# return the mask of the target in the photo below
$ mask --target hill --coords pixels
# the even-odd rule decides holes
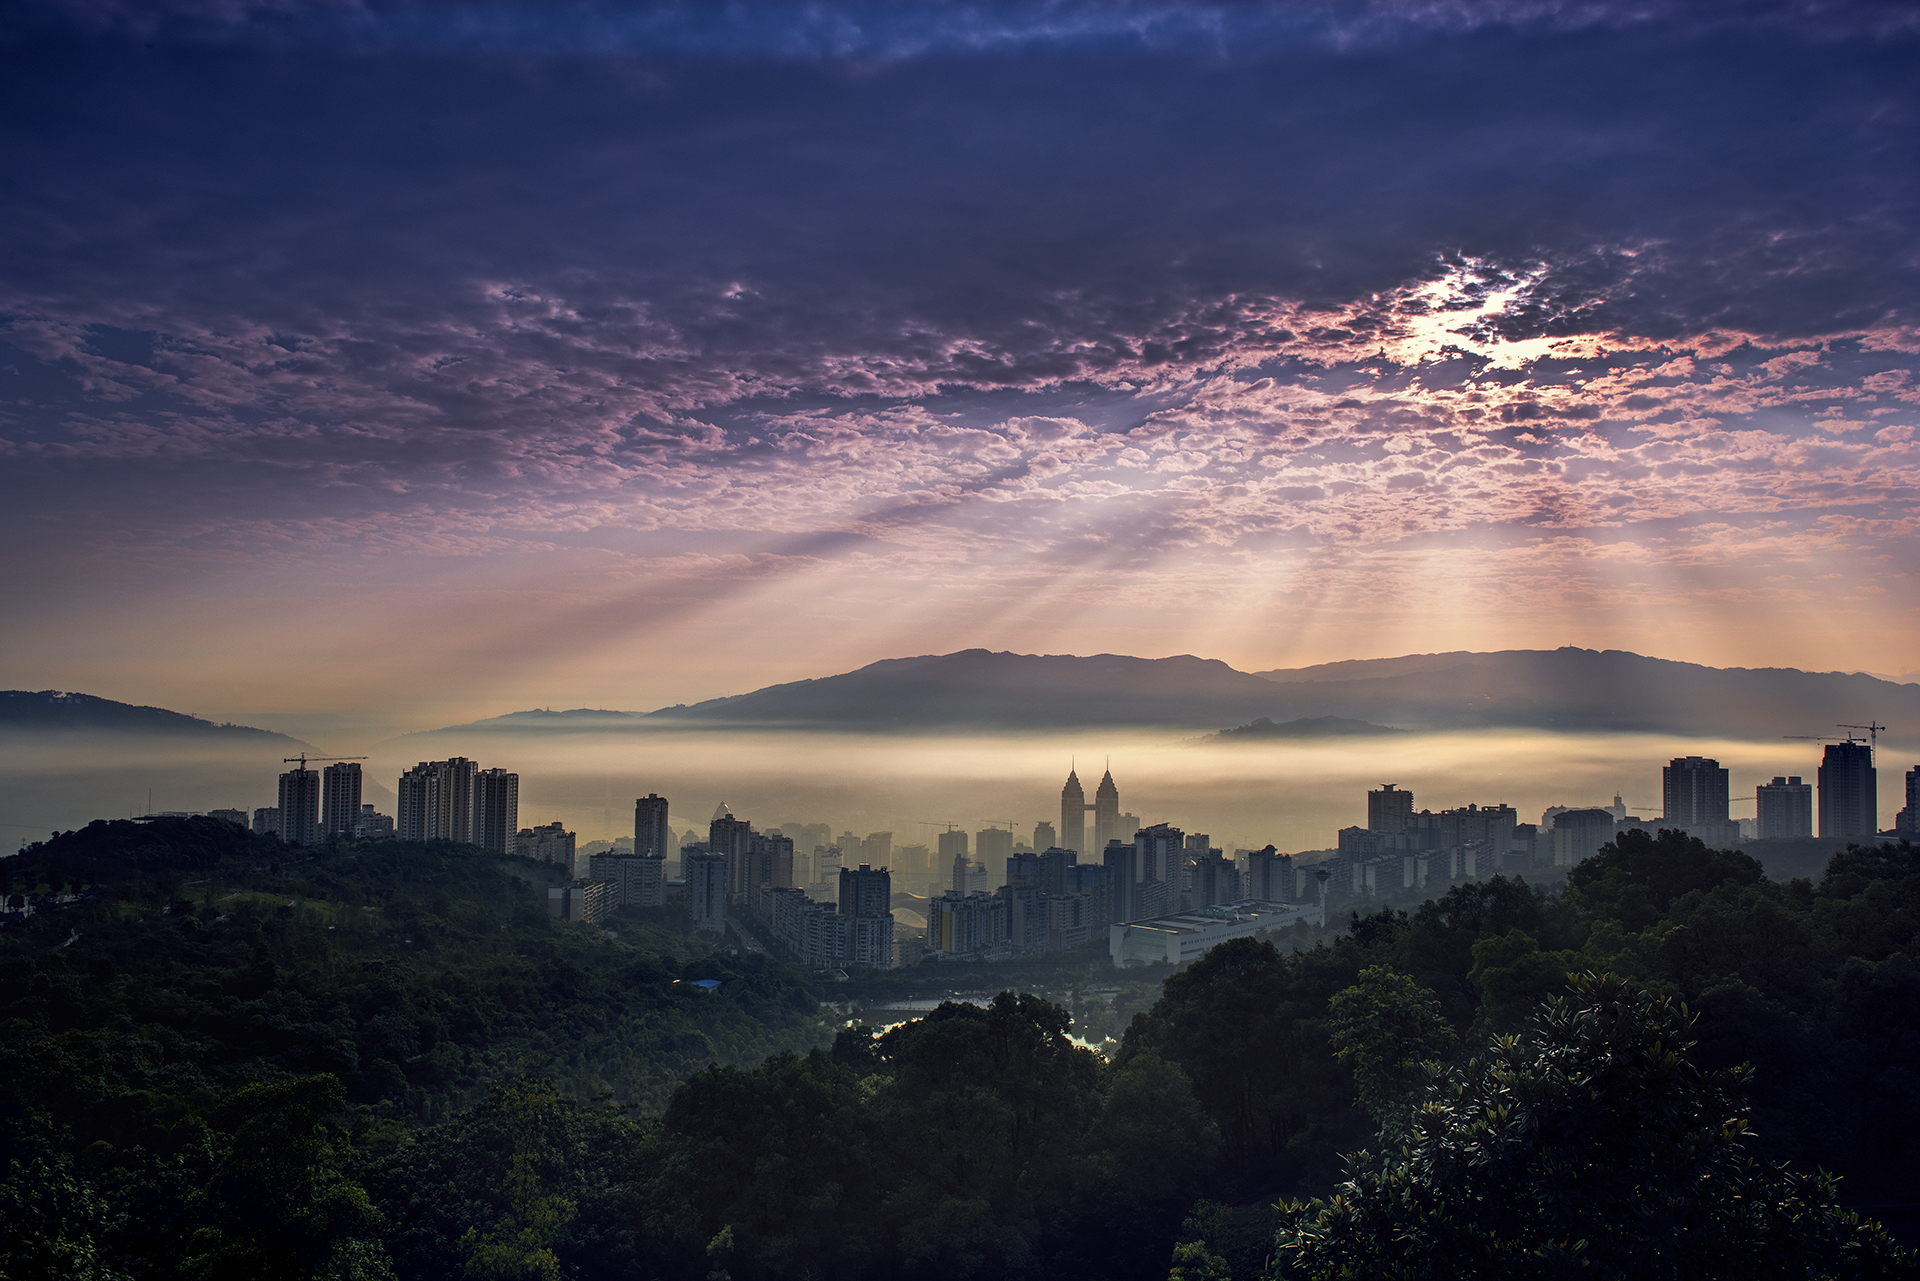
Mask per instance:
[[[1264,740],[1301,739],[1388,735],[1406,732],[1396,728],[1333,716],[1296,719],[1277,724],[1264,716],[1248,724],[1205,736],[1203,742],[1234,742]]]
[[[654,711],[635,725],[766,726],[874,731],[1039,730],[1110,725],[1212,727],[1334,719],[1430,730],[1507,727],[1583,732],[1654,732],[1696,737],[1772,738],[1780,735],[1832,733],[1836,723],[1891,723],[1890,743],[1920,743],[1920,686],[1896,684],[1865,675],[1786,669],[1721,669],[1616,651],[1565,648],[1553,651],[1452,652],[1251,673],[1189,655],[1152,659],[1115,655],[1026,655],[980,649],[878,662],[845,674],[772,686],[746,694]]]
[[[129,704],[75,692],[0,690],[0,730],[70,733],[111,733],[194,738],[227,742],[282,743],[299,749],[310,746],[300,740],[274,732],[241,725],[220,724],[162,708]]]
[[[1791,668],[1725,669],[1648,657],[1624,651],[1595,651],[1568,647],[1550,651],[1457,652],[1338,663],[1257,673],[1280,687],[1290,705],[1328,714],[1439,729],[1502,726],[1578,731],[1657,732],[1696,736],[1763,738],[1794,734],[1832,734],[1837,724],[1891,723],[1890,742],[1920,743],[1920,686],[1897,684],[1859,673],[1811,672]]]

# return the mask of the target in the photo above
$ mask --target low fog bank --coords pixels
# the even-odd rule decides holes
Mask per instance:
[[[1327,849],[1341,826],[1365,822],[1365,791],[1390,781],[1413,792],[1417,809],[1506,802],[1531,822],[1549,805],[1602,805],[1619,793],[1633,815],[1659,814],[1661,765],[1679,755],[1713,756],[1729,769],[1736,817],[1752,817],[1752,787],[1780,773],[1814,778],[1822,745],[1502,730],[1220,744],[1169,736],[1164,730],[896,737],[811,732],[521,733],[489,729],[391,741],[367,749],[365,798],[391,815],[394,783],[402,770],[422,759],[462,755],[521,774],[521,825],[561,820],[584,841],[632,834],[633,798],[653,791],[670,798],[676,831],[703,830],[718,803],[762,827],[801,822],[828,824],[835,833],[893,831],[895,846],[926,841],[950,823],[970,832],[1011,823],[1018,840],[1030,839],[1037,821],[1058,821],[1060,787],[1075,766],[1090,798],[1104,768],[1114,772],[1124,814],[1210,834],[1216,847]],[[235,751],[117,736],[55,742],[16,733],[0,736],[0,834],[7,848],[105,816],[273,805],[282,752],[268,747]],[[1899,808],[1899,776],[1910,763],[1882,751],[1881,825]]]

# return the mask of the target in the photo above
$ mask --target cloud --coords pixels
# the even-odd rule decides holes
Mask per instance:
[[[1368,604],[1343,585],[1359,557],[1413,566],[1484,554],[1491,589],[1539,602],[1578,581],[1587,612],[1737,585],[1755,601],[1825,599],[1802,578],[1768,588],[1760,554],[1844,559],[1878,538],[1889,576],[1911,567],[1920,285],[1910,16],[1898,7],[1713,4],[1676,16],[1614,5],[474,6],[106,3],[24,7],[0,31],[0,154],[14,187],[0,214],[0,487],[20,527],[14,576],[51,630],[71,591],[315,577],[338,589],[407,564],[438,609],[554,576],[585,602],[563,614],[657,629],[673,611],[817,610],[848,636],[891,611],[990,600],[979,615],[1068,628],[1165,599],[1274,602],[1368,621],[1423,590],[1414,567]],[[1643,589],[1609,578],[1623,562],[1672,571]],[[1086,603],[1073,611],[1012,603],[1051,590]],[[1275,616],[1249,612],[1238,635],[1270,636]]]

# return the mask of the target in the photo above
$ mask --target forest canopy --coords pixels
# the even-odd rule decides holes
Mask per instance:
[[[1072,1014],[1031,994],[952,1004],[887,1030],[844,1025],[818,975],[699,943],[663,915],[624,914],[608,931],[549,918],[524,868],[469,846],[365,841],[295,850],[212,819],[98,823],[0,860],[0,885],[17,908],[0,932],[1,1277],[863,1277],[1453,1276],[1463,1250],[1489,1262],[1479,1275],[1705,1275],[1702,1251],[1737,1251],[1793,1276],[1887,1276],[1911,1263],[1859,1207],[1914,1203],[1920,1056],[1920,858],[1905,844],[1836,854],[1819,881],[1769,882],[1754,861],[1671,832],[1628,833],[1576,868],[1558,895],[1506,877],[1459,887],[1415,910],[1355,914],[1338,940],[1299,951],[1236,939],[1173,974],[1105,1058],[1075,1042]]]

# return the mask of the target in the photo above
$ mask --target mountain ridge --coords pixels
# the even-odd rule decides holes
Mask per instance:
[[[77,692],[0,690],[0,728],[73,733],[123,733],[222,739],[256,739],[312,750],[310,744],[279,732],[229,723],[217,723],[155,706],[130,704]]]

